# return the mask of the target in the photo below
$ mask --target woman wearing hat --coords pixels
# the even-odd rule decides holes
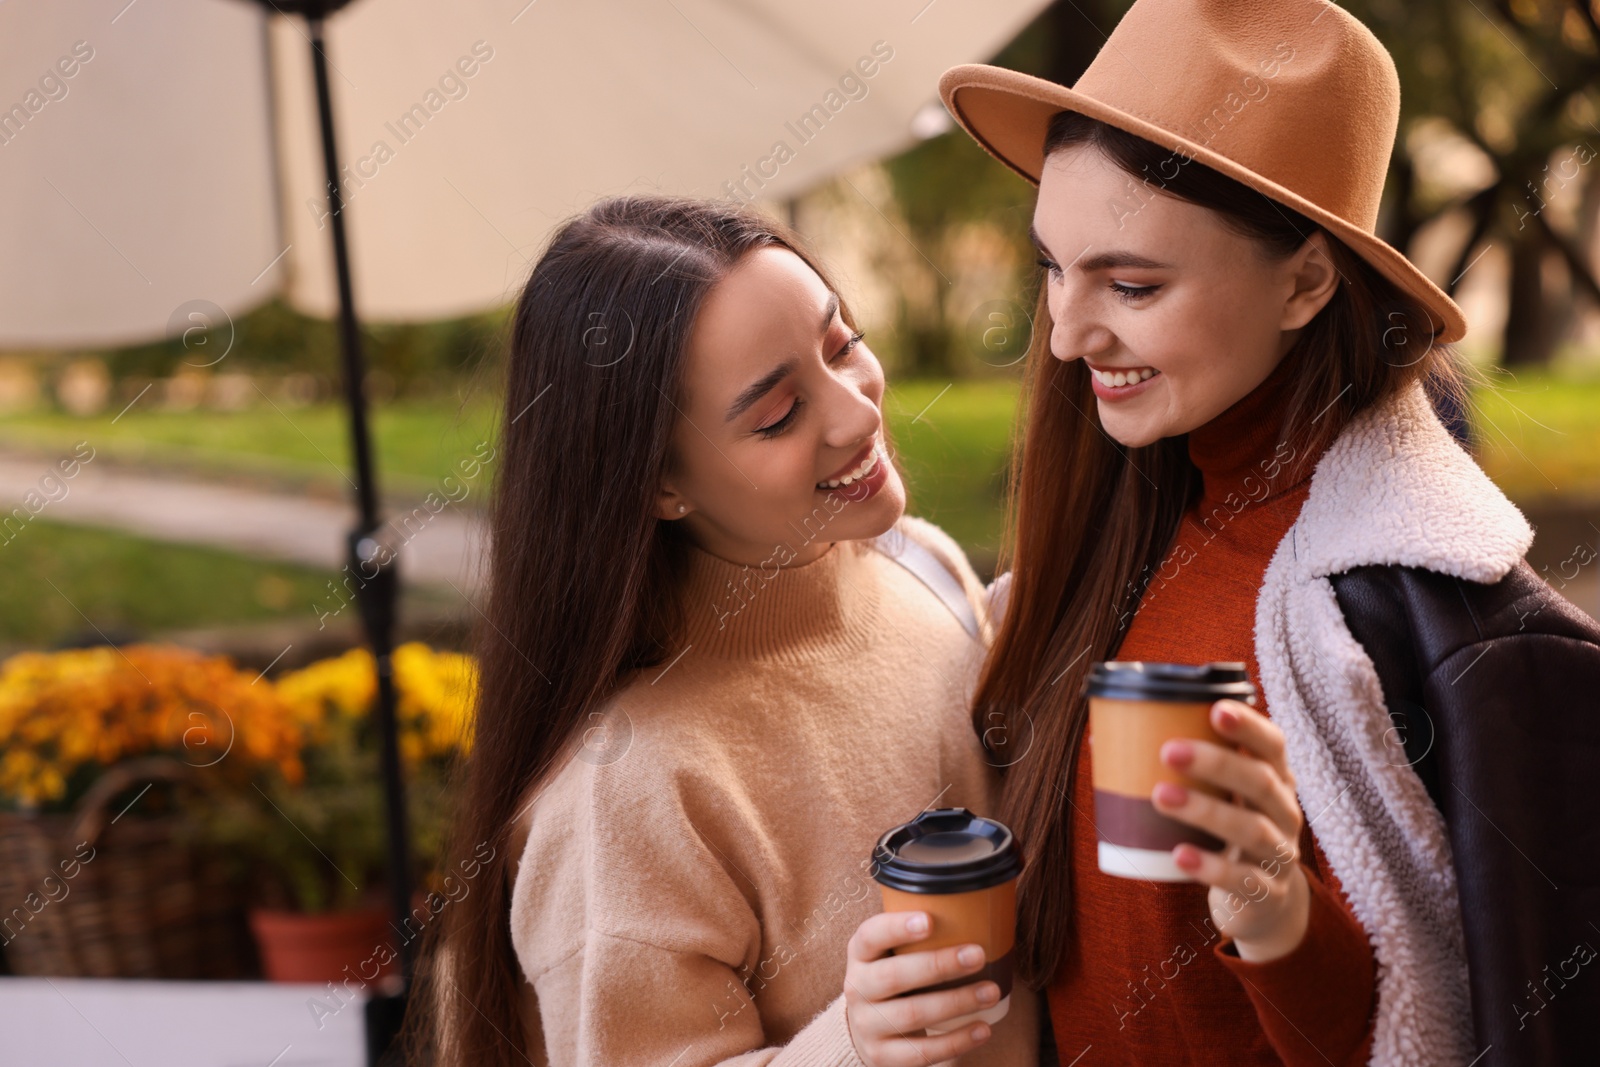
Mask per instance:
[[[1525,564],[1531,528],[1438,421],[1435,403],[1461,395],[1451,344],[1466,332],[1460,308],[1373,230],[1398,121],[1399,85],[1391,57],[1359,21],[1326,2],[1138,0],[1072,89],[988,66],[955,67],[940,82],[946,107],[990,153],[1040,187],[1032,232],[1046,276],[1037,311],[1003,620],[974,704],[975,722],[1008,769],[1001,813],[1030,851],[1019,893],[1020,974],[1044,989],[1062,1064],[1492,1064],[1572,1062],[1600,1016],[1600,975],[1586,973],[1600,943],[1600,803],[1586,786],[1600,760],[1600,626],[1551,590]],[[1117,878],[1099,870],[1083,680],[1096,660],[1244,661],[1261,693],[1256,706],[1219,701],[1211,722],[1230,745],[1168,741],[1162,762],[1228,792],[1233,803],[1164,784],[1151,792],[1152,809],[1220,837],[1221,852],[1178,844],[1163,861],[1193,882]]]

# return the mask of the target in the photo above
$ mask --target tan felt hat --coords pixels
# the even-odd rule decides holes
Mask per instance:
[[[998,67],[962,64],[945,72],[940,81],[940,95],[951,114],[987,151],[1036,185],[1040,179],[1047,122],[1059,111],[1074,110],[1174,151],[1148,180],[1156,188],[1191,160],[1202,163],[1313,219],[1429,310],[1437,343],[1454,342],[1467,331],[1462,310],[1400,252],[1373,234],[1398,123],[1401,87],[1391,55],[1360,21],[1327,0],[1136,0],[1072,88]]]

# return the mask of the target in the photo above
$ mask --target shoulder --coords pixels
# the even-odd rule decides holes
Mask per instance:
[[[897,524],[899,530],[937,556],[951,574],[966,584],[968,580],[974,583],[981,584],[964,551],[959,544],[937,525],[926,519],[908,514],[901,517]]]
[[[1392,566],[1364,566],[1330,577],[1341,610],[1352,632],[1366,644],[1403,639],[1414,651],[1419,669],[1429,674],[1465,651],[1514,640],[1544,647],[1574,666],[1600,655],[1600,625],[1540,578],[1524,560],[1494,582],[1476,582],[1420,567]]]
[[[1416,567],[1373,566],[1330,576],[1339,610],[1374,665],[1393,724],[1380,744],[1402,743],[1405,751],[1378,755],[1390,768],[1409,767],[1421,780],[1445,824],[1467,954],[1476,1027],[1514,1050],[1579,1047],[1581,1027],[1565,1031],[1564,1016],[1544,1016],[1524,1030],[1525,1011],[1501,1014],[1482,1005],[1521,1004],[1526,991],[1514,985],[1529,949],[1554,960],[1569,952],[1571,930],[1582,928],[1600,900],[1600,869],[1593,850],[1572,844],[1593,837],[1600,810],[1590,787],[1600,758],[1600,626],[1521,561],[1497,581],[1475,582]]]
[[[994,626],[998,627],[1003,620],[1010,596],[1013,579],[1013,572],[1009,570],[997,576],[988,586],[986,592],[989,616]]]
[[[1600,625],[1553,589],[1522,561],[1497,582],[1474,582],[1416,567],[1366,566],[1329,577],[1343,622],[1372,665],[1386,707],[1407,757],[1441,810],[1451,810],[1446,775],[1469,773],[1474,760],[1507,760],[1513,750],[1531,751],[1527,738],[1567,754],[1600,746],[1600,719],[1593,713],[1600,688]],[[1434,744],[1441,735],[1448,738],[1449,759],[1442,762]]]
[[[908,514],[903,516],[894,529],[931,552],[958,583],[977,617],[980,631],[986,645],[992,630],[989,612],[989,597],[984,583],[972,566],[963,548],[940,527],[926,519]]]
[[[729,822],[749,806],[737,802],[738,776],[695,731],[653,731],[650,717],[629,716],[625,704],[612,702],[594,725],[581,732],[566,760],[520,802],[508,837],[519,856],[512,890],[511,929],[519,960],[530,978],[559,963],[595,934],[653,945],[671,951],[724,952],[728,935],[741,942],[747,933],[740,925],[751,909],[717,851],[716,837],[739,830]]]

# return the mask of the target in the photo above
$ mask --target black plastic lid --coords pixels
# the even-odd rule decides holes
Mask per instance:
[[[1021,874],[1021,858],[1011,831],[999,822],[974,815],[964,807],[925,810],[912,821],[883,833],[873,851],[874,877],[881,884],[906,892],[943,894],[975,891],[999,885]]]
[[[1245,664],[1237,662],[1216,662],[1198,665],[1129,661],[1112,661],[1093,663],[1085,685],[1086,695],[1117,699],[1185,701],[1212,701],[1228,697],[1253,704],[1256,691],[1255,686],[1249,681]]]

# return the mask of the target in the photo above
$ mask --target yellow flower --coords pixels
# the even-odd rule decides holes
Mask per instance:
[[[237,669],[227,657],[209,656],[173,646],[131,645],[121,649],[105,647],[16,655],[0,664],[0,783],[0,796],[28,809],[63,799],[72,776],[85,765],[108,765],[139,755],[164,751],[196,767],[212,766],[239,752],[224,771],[243,775],[269,763],[290,777],[298,773],[302,733],[270,684],[255,685],[255,674]]]
[[[304,780],[306,751],[346,735],[369,714],[377,691],[372,656],[362,648],[322,660],[271,682],[236,667],[228,657],[210,656],[173,646],[132,645],[18,654],[0,663],[0,799],[29,809],[62,800],[74,775],[84,766],[106,766],[147,753],[169,753],[196,767],[220,766],[224,774],[246,776],[270,767],[292,784]],[[448,758],[469,746],[477,670],[471,658],[413,642],[396,649],[394,660],[402,754],[408,766]]]
[[[435,651],[419,641],[398,646],[392,657],[402,757],[409,766],[435,757],[447,757],[469,746],[472,705],[475,698],[475,665],[468,655]],[[376,679],[372,656],[366,649],[354,649],[342,655],[317,662],[283,676],[275,683],[280,696],[313,738],[326,739],[336,722],[366,717],[376,698]]]

